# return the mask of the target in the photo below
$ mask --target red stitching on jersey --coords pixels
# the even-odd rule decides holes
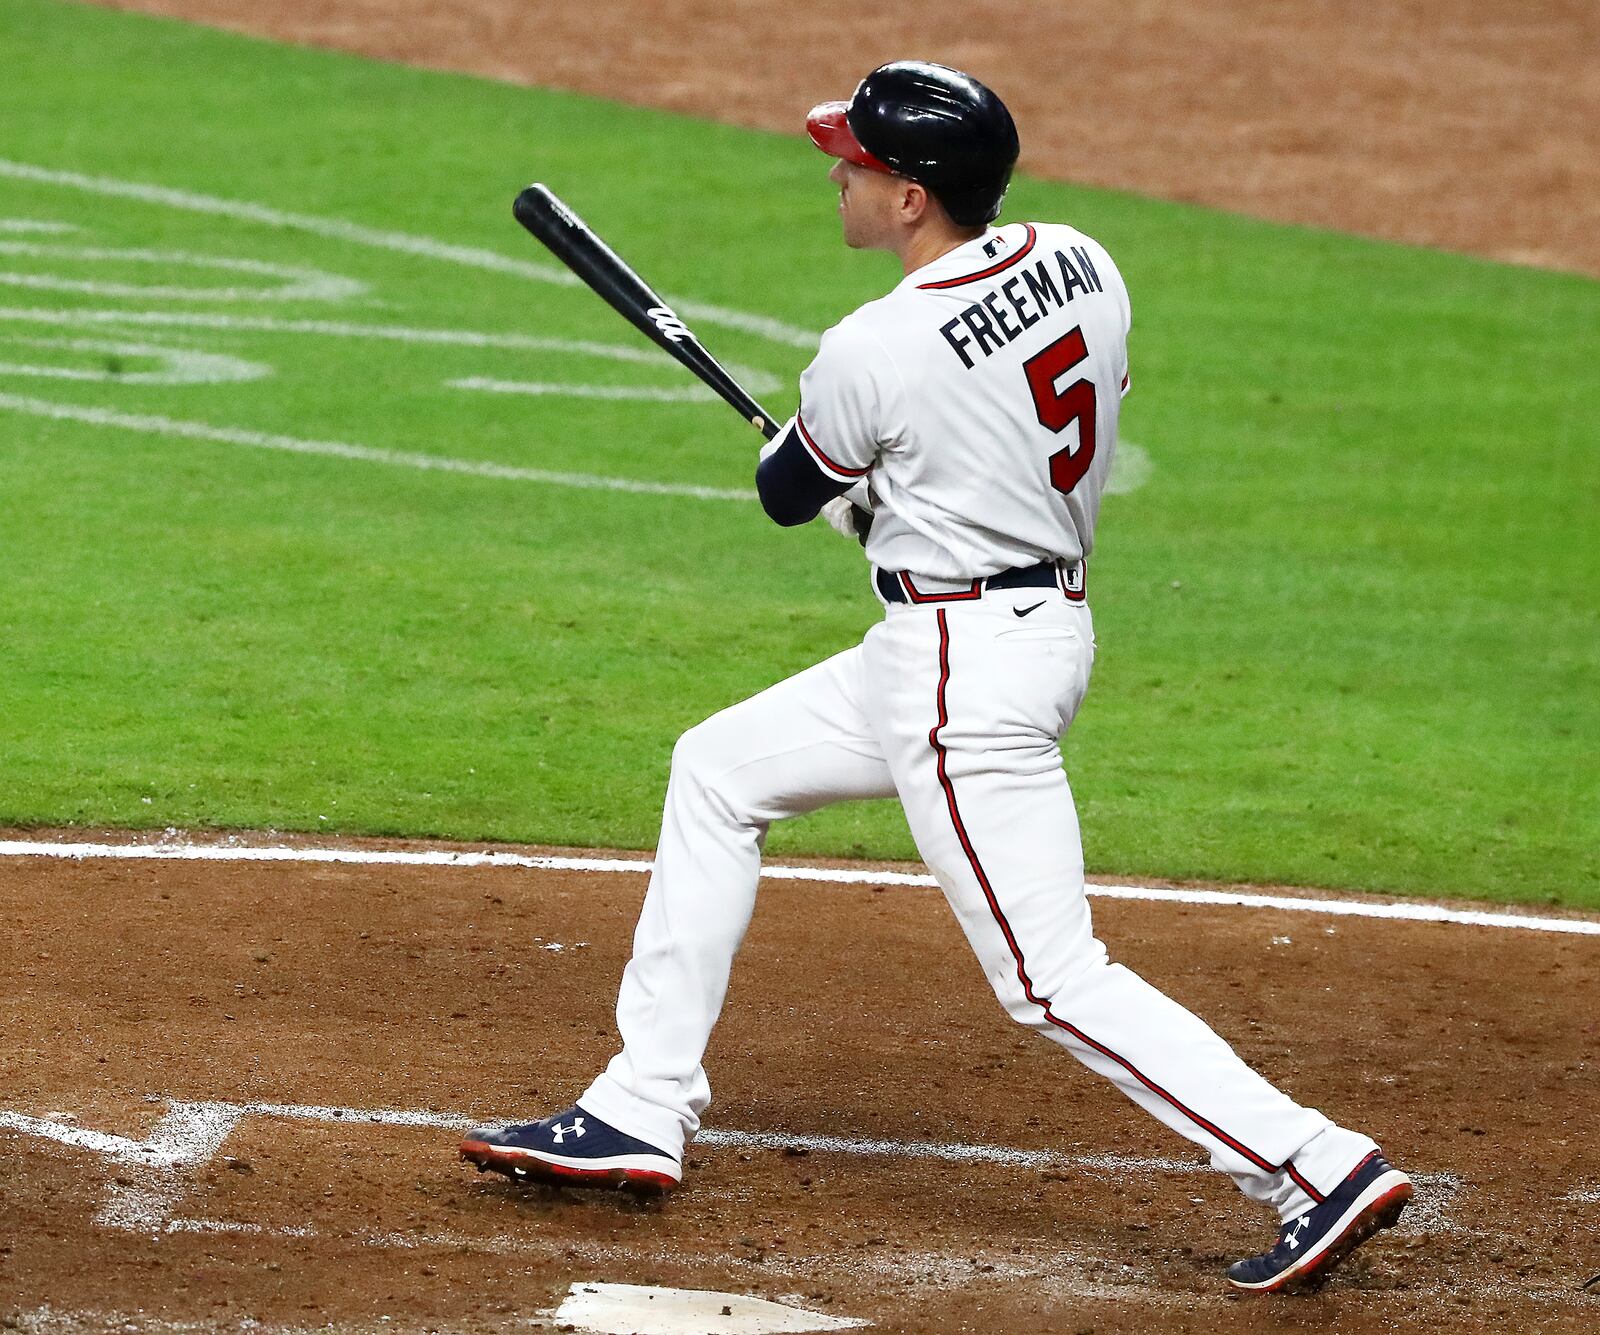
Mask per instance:
[[[947,752],[938,735],[948,722],[946,692],[950,675],[949,656],[950,639],[946,612],[941,607],[936,614],[940,635],[940,675],[937,690],[937,722],[929,734],[929,742],[936,755],[937,774],[958,839],[994,918],[1001,929],[1016,966],[1017,975],[1027,1000],[1041,1009],[1047,1022],[1077,1038],[1080,1042],[1120,1065],[1143,1085],[1195,1123],[1261,1169],[1275,1173],[1288,1169],[1305,1191],[1313,1192],[1288,1165],[1275,1165],[1211,1123],[1140,1072],[1129,1061],[1054,1014],[1047,1003],[1036,996],[1020,950],[1011,927],[999,905],[987,875],[977,855],[962,820],[946,762]]]
[[[811,435],[797,412],[796,424],[804,442],[824,465],[831,470],[843,476],[856,477],[864,476],[870,470],[870,466],[859,468],[846,467],[835,462],[824,452]]]
[[[918,285],[919,290],[941,290],[959,286],[991,277],[1020,262],[1033,248],[1037,239],[1036,229],[1030,224],[1024,223],[1026,242],[1016,254],[987,268],[975,273],[960,277],[926,283]]]
[[[981,598],[983,591],[983,579],[973,579],[970,589],[943,594],[923,594],[916,590],[907,571],[896,572],[896,577],[912,603],[921,604],[963,601]]]

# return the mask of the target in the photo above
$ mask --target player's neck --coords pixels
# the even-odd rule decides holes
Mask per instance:
[[[905,237],[904,242],[895,252],[902,263],[904,273],[908,275],[983,234],[984,228],[957,228],[952,226],[921,227]]]

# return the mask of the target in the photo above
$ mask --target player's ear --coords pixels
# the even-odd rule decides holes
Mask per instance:
[[[928,190],[918,182],[902,179],[900,210],[902,220],[909,224],[916,224],[926,215],[933,202]]]

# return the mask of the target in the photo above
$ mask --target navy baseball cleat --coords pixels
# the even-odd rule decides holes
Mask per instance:
[[[577,1106],[541,1121],[498,1128],[484,1127],[469,1132],[459,1148],[462,1158],[477,1165],[479,1171],[494,1170],[518,1180],[537,1180],[569,1186],[611,1187],[645,1194],[666,1193],[681,1181],[681,1163],[670,1154],[614,1128]]]
[[[1410,1179],[1387,1162],[1379,1151],[1373,1150],[1323,1202],[1283,1226],[1276,1244],[1266,1253],[1234,1263],[1227,1271],[1228,1282],[1236,1289],[1259,1292],[1296,1292],[1316,1289],[1344,1257],[1374,1233],[1395,1224],[1414,1190]]]

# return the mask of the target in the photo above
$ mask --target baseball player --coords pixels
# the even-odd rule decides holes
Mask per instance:
[[[695,726],[676,745],[655,864],[616,1009],[623,1048],[573,1107],[541,1121],[470,1132],[461,1153],[480,1168],[564,1184],[671,1190],[711,1094],[701,1063],[756,896],[763,841],[770,823],[843,800],[898,796],[916,841],[1002,1004],[1207,1154],[1247,1195],[1276,1209],[1283,1226],[1273,1247],[1228,1269],[1229,1283],[1251,1291],[1313,1287],[1348,1250],[1397,1219],[1413,1189],[1370,1139],[1296,1103],[1252,1070],[1199,1019],[1109,957],[1091,929],[1077,816],[1058,744],[1083,700],[1095,651],[1085,572],[1128,383],[1129,298],[1116,266],[1099,242],[1062,223],[995,223],[1019,148],[1013,120],[998,96],[973,78],[939,65],[900,61],[872,71],[847,102],[815,107],[807,130],[833,163],[845,244],[895,253],[905,278],[829,330],[801,380],[799,409],[762,455],[755,480],[766,513],[786,527],[825,515],[842,533],[862,535],[884,617],[859,644]]]

